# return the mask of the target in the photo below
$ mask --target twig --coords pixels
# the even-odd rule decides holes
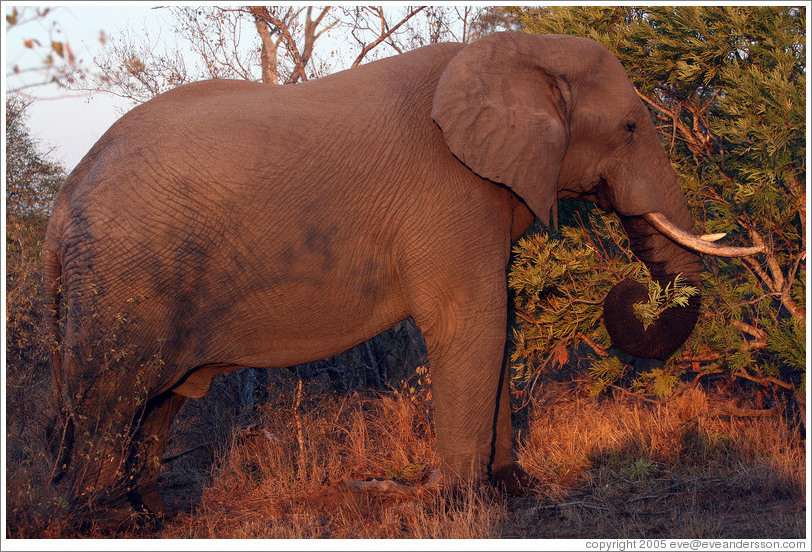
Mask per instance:
[[[580,333],[580,339],[586,344],[590,347],[600,356],[604,357],[608,356],[608,352],[607,352],[606,348],[602,347],[586,336]]]
[[[713,409],[704,416],[713,417],[723,416],[738,417],[777,417],[779,414],[779,407],[775,406],[768,409],[756,409],[735,407],[729,404]]]
[[[698,374],[694,379],[694,383],[697,383],[700,378],[711,375],[729,374],[735,377],[739,377],[767,387],[771,384],[781,387],[790,391],[794,391],[795,387],[791,384],[783,381],[774,377],[768,376],[759,378],[751,375],[745,372],[741,372],[735,373],[717,369],[721,363],[714,363],[706,370]],[[703,359],[700,361],[707,361],[715,359]],[[693,359],[685,359],[684,360],[690,361]],[[723,355],[718,355],[719,359]]]
[[[381,21],[381,28],[379,36],[369,44],[363,46],[361,51],[352,64],[352,67],[357,67],[371,50],[387,39],[399,28],[415,15],[426,8],[422,6],[412,11],[411,11],[398,23],[393,27],[389,28],[385,20],[384,15],[382,10],[375,10]]]
[[[653,399],[634,393],[623,388],[615,385],[610,385],[609,387],[614,390],[619,391],[626,395],[633,398],[647,402],[651,404],[659,404],[660,401]]]
[[[745,372],[740,373],[735,373],[734,375],[754,382],[767,387],[766,383],[770,383],[781,387],[788,390],[794,391],[795,389],[793,385],[773,377],[769,377],[758,378],[750,375]]]
[[[720,482],[724,480],[722,477],[716,476],[711,476],[709,477],[700,477],[688,479],[682,479],[665,488],[650,494],[638,497],[634,497],[626,500],[626,504],[657,498],[675,489],[686,486],[689,483],[693,483]]]
[[[294,409],[294,413],[297,427],[297,436],[299,451],[298,459],[299,473],[299,477],[303,479],[304,473],[305,463],[304,436],[303,427],[300,414],[300,408],[302,397],[302,379],[300,378],[298,382]]]
[[[565,502],[538,506],[534,509],[549,509],[566,507],[571,506],[578,506],[590,509],[593,509],[606,511],[610,510],[607,507],[589,503],[581,500],[574,500],[576,501]]]
[[[693,384],[697,384],[701,378],[707,376],[725,374],[726,372],[722,370],[708,370],[697,374],[694,379]],[[702,361],[705,359],[700,359],[697,361]],[[715,359],[709,359],[712,360],[717,360]]]
[[[163,457],[161,460],[162,463],[166,463],[204,447],[212,445],[211,441],[206,441],[191,448],[178,453]]]

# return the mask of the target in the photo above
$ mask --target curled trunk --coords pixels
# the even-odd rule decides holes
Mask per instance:
[[[701,300],[700,294],[691,297],[687,307],[672,307],[661,313],[657,320],[646,328],[634,313],[634,304],[648,302],[648,291],[646,286],[636,281],[624,280],[613,287],[604,301],[604,322],[615,346],[627,353],[640,358],[653,358],[664,359],[674,352],[690,335],[698,319]],[[639,259],[645,263],[654,279],[664,286],[681,273],[689,285],[699,288],[701,284],[698,256],[678,245],[659,232],[642,217],[622,217],[622,223],[629,237],[631,249]],[[692,223],[686,207],[683,205],[668,217],[681,228],[689,229]]]

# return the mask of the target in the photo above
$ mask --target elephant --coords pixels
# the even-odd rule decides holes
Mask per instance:
[[[444,485],[451,488],[463,481],[488,481],[513,493],[525,490],[529,479],[513,456],[509,386],[506,381],[508,309],[506,273],[512,245],[538,218],[545,225],[558,198],[586,198],[619,215],[635,254],[662,283],[680,274],[694,287],[701,283],[698,252],[743,256],[756,250],[728,248],[693,237],[691,217],[650,115],[617,58],[592,39],[502,31],[467,44],[437,43],[294,86],[274,86],[245,81],[211,80],[179,86],[131,110],[111,126],[66,179],[55,200],[44,243],[45,315],[51,337],[53,394],[61,412],[54,479],[92,519],[156,519],[165,514],[157,489],[157,476],[169,426],[185,399],[205,396],[214,375],[243,367],[284,368],[337,354],[412,316],[425,339],[431,372],[435,429]],[[665,358],[683,343],[697,322],[700,300],[694,295],[688,307],[671,309],[645,330],[631,310],[646,292],[641,283],[620,282],[607,296],[604,321],[617,348],[644,358]]]

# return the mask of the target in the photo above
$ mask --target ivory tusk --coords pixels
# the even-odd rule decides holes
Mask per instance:
[[[709,242],[714,242],[719,240],[727,235],[726,233],[716,233],[714,234],[707,234],[699,236],[702,240]]]
[[[673,241],[697,252],[722,257],[739,257],[752,255],[764,251],[764,246],[742,247],[723,246],[704,239],[680,228],[675,225],[661,212],[652,212],[642,215],[653,227]],[[716,234],[710,236],[718,239],[723,236]]]

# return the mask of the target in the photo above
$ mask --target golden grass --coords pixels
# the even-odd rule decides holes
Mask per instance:
[[[239,433],[216,469],[211,485],[204,489],[199,507],[191,513],[180,515],[161,532],[162,538],[484,538],[498,536],[498,526],[505,513],[505,503],[480,486],[466,488],[457,499],[450,500],[420,485],[437,465],[429,409],[414,396],[400,392],[370,397],[354,394],[339,399],[317,400],[306,407],[267,405],[259,423],[246,432]],[[345,479],[362,479],[389,478],[412,486],[413,491],[394,495],[353,491],[344,483]],[[304,429],[300,440],[299,427]]]
[[[700,388],[688,388],[666,402],[649,405],[638,401],[600,401],[569,391],[542,396],[529,423],[529,434],[519,451],[520,462],[539,481],[537,501],[509,523],[504,533],[527,537],[588,537],[737,538],[804,538],[804,508],[806,489],[804,440],[798,429],[779,417],[739,418],[713,415],[713,401]]]
[[[713,409],[707,394],[699,388],[689,388],[666,402],[649,405],[639,402],[599,401],[569,393],[567,398],[546,406],[539,404],[531,421],[529,435],[520,452],[520,461],[532,474],[548,485],[545,494],[559,498],[573,484],[598,483],[609,474],[621,474],[632,480],[647,478],[659,470],[695,477],[718,475],[719,471],[761,467],[770,470],[774,477],[765,488],[771,491],[782,481],[793,484],[785,491],[796,498],[803,498],[805,485],[803,440],[798,430],[779,417],[745,418],[710,416]],[[648,470],[642,468],[645,463],[652,464]]]
[[[804,534],[805,461],[803,440],[797,429],[780,418],[736,418],[712,416],[713,403],[702,389],[688,389],[668,401],[652,405],[638,400],[599,400],[579,394],[574,387],[557,387],[539,395],[518,455],[521,463],[539,483],[530,497],[507,500],[483,486],[471,486],[450,500],[419,485],[438,461],[433,451],[430,411],[424,397],[405,391],[376,396],[310,397],[297,409],[295,397],[266,405],[258,426],[238,434],[216,469],[195,510],[176,517],[159,535],[165,538],[562,538],[627,537],[722,538],[727,537],[802,538]],[[343,479],[392,478],[413,485],[413,492],[396,496],[349,491]]]
[[[686,388],[668,400],[653,403],[630,396],[594,399],[574,384],[545,384],[531,405],[530,415],[516,450],[521,464],[538,482],[530,496],[511,500],[482,485],[472,485],[449,498],[422,484],[439,464],[435,451],[430,399],[426,386],[407,385],[388,393],[331,393],[305,383],[301,392],[296,381],[278,377],[268,388],[268,398],[248,426],[234,425],[227,445],[214,448],[206,447],[165,464],[163,496],[171,503],[191,505],[156,532],[129,531],[117,537],[202,538],[654,538],[803,538],[805,534],[805,442],[799,429],[782,417],[735,417],[718,415],[721,398],[697,388]],[[11,537],[76,537],[75,531],[53,491],[44,484],[50,464],[30,427],[23,432],[24,420],[10,420],[7,477],[7,535]],[[351,491],[344,479],[390,478],[410,487],[408,492],[396,494]],[[177,435],[185,424],[198,424],[178,450],[194,447],[195,439],[214,439],[224,428],[211,427],[208,438],[199,419],[218,420],[191,408],[192,416],[178,421]],[[210,415],[225,406],[213,401]],[[39,386],[31,386],[30,394],[42,394]]]

